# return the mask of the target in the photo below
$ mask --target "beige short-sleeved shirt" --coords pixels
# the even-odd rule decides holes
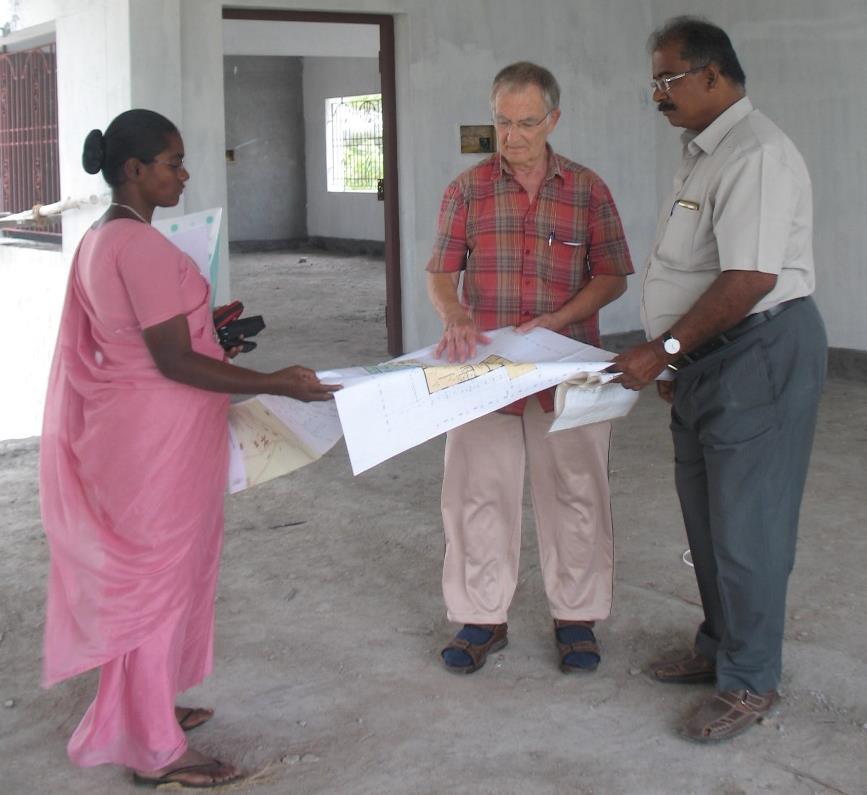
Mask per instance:
[[[789,138],[745,97],[728,108],[699,134],[689,130],[682,134],[683,157],[669,200],[663,205],[643,284],[642,319],[648,338],[656,338],[681,318],[724,270],[753,270],[778,275],[774,289],[752,308],[751,313],[763,311],[785,301],[810,294],[814,291],[814,269],[812,247],[812,196],[810,179],[803,158]]]

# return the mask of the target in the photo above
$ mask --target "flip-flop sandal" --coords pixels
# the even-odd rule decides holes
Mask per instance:
[[[182,714],[177,719],[177,721],[183,731],[187,732],[191,731],[208,722],[213,716],[213,710],[197,707],[192,708],[176,707],[176,710],[181,710]]]
[[[213,776],[226,766],[219,760],[215,759],[210,762],[187,766],[171,770],[162,776],[155,778],[145,777],[133,772],[133,782],[136,786],[156,788],[168,784],[176,784],[183,788],[215,788],[227,785],[243,778],[243,774],[239,772],[236,776],[218,781],[213,780],[208,783],[193,783],[178,777],[191,773],[200,773]]]
[[[453,637],[451,641],[441,652],[442,659],[447,670],[454,673],[467,674],[474,672],[483,666],[489,653],[498,651],[507,645],[507,623],[495,625],[479,625],[467,624]]]
[[[580,622],[562,621],[555,619],[554,624],[560,662],[560,670],[565,673],[589,673],[596,670],[601,660],[601,652],[592,629],[591,622]]]

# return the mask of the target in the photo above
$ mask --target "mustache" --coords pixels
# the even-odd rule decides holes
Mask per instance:
[[[657,108],[659,112],[672,111],[676,110],[676,106],[672,103],[667,101],[663,101],[658,104]]]

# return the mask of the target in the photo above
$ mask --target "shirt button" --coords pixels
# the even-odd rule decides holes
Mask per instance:
[[[532,252],[531,251],[530,249],[526,249],[524,253],[528,255]]]

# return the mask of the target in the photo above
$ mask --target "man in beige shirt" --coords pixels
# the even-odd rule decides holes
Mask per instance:
[[[639,390],[665,371],[674,378],[656,381],[660,395],[670,403],[677,486],[704,612],[691,654],[651,666],[657,680],[672,683],[716,682],[716,691],[685,724],[682,734],[688,739],[703,742],[726,739],[747,730],[778,700],[787,582],[793,565],[800,503],[812,444],[818,402],[825,375],[827,348],[823,323],[810,296],[814,288],[811,185],[804,161],[789,138],[753,106],[745,93],[745,77],[729,39],[721,29],[697,18],[677,17],[651,36],[654,102],[672,125],[683,128],[683,158],[669,198],[663,205],[643,285],[642,316],[648,341],[616,357],[622,385]]]

